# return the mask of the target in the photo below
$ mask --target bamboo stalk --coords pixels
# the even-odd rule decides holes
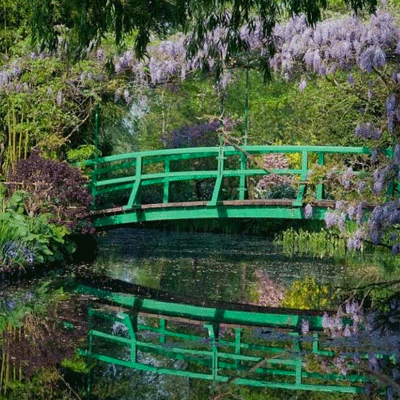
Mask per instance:
[[[10,112],[8,109],[7,115],[7,119],[8,135],[7,142],[8,146],[6,156],[6,161],[4,169],[7,170],[8,166],[7,164],[10,162],[11,155],[10,153],[12,133],[11,119]]]
[[[22,152],[22,139],[23,131],[22,127],[23,121],[23,114],[21,117],[21,128],[19,133],[19,137],[18,152],[18,160],[22,159],[21,158]]]
[[[9,382],[10,371],[9,358],[9,353],[10,352],[6,351],[5,356],[4,363],[5,361],[5,370],[3,391],[4,395],[6,393]],[[5,346],[7,349],[9,342],[8,344],[8,339],[5,339]],[[6,330],[8,334],[10,330],[10,325],[8,325]]]
[[[13,165],[16,161],[17,157],[16,140],[16,133],[17,135],[16,128],[16,118],[15,107],[13,107]]]
[[[5,363],[6,361],[5,377],[3,391],[4,395],[7,391],[7,388],[9,384],[9,377],[10,373],[9,364],[9,354],[10,353],[6,352],[6,358]]]
[[[22,379],[22,366],[20,360],[19,362],[19,381],[23,380]],[[23,327],[20,327],[19,330],[19,339],[18,341],[20,345],[21,341]]]
[[[25,134],[25,138],[24,155],[24,159],[28,158],[27,157],[28,147],[29,136],[28,129]]]
[[[4,336],[4,332],[2,332],[3,339],[2,342],[2,354],[1,361],[0,380],[0,392],[2,391],[3,387],[4,376],[5,370],[5,345],[4,340],[5,340]]]
[[[17,372],[15,364],[13,363],[12,370],[13,370],[12,372],[14,382],[16,379],[16,374]],[[15,343],[16,335],[16,329],[17,329],[16,327],[12,327],[12,338]]]

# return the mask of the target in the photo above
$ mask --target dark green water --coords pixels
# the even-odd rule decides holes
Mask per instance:
[[[216,300],[258,303],[261,299],[265,302],[271,301],[271,292],[280,292],[294,281],[312,275],[321,283],[334,281],[339,284],[345,275],[342,267],[331,262],[310,257],[289,257],[284,255],[281,249],[263,237],[255,236],[203,233],[167,232],[157,230],[120,228],[108,232],[98,238],[99,254],[93,268],[101,273],[113,278],[186,296],[193,296]],[[94,378],[94,392],[99,398],[125,400],[147,399],[152,400],[207,400],[211,398],[225,398],[212,382],[162,375],[152,374],[101,364],[96,371]],[[266,399],[265,394],[255,388],[237,388],[234,399],[249,400]],[[272,399],[286,399],[285,393],[272,391]],[[154,365],[160,361],[152,357],[148,362]]]
[[[260,283],[260,277],[266,277],[280,286],[286,286],[303,277],[313,275],[320,282],[332,281],[333,277],[339,282],[343,275],[343,270],[329,261],[306,257],[286,257],[280,249],[263,237],[255,236],[202,233],[168,232],[153,230],[120,228],[110,231],[98,239],[99,255],[94,268],[110,277],[182,295],[191,296],[196,295],[204,298],[231,301],[249,300],[250,288]]]

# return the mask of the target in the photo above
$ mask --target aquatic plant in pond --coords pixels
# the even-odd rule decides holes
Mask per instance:
[[[289,256],[298,255],[310,255],[322,258],[327,257],[344,257],[347,251],[347,240],[326,230],[322,229],[321,231],[315,232],[301,229],[297,230],[291,228],[285,230],[278,234],[274,240],[274,243],[283,246],[284,253]]]

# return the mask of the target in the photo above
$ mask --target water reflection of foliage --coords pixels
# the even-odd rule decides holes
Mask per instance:
[[[95,272],[109,276],[110,278],[122,280],[131,283],[133,283],[157,289],[160,289],[160,280],[161,272],[163,269],[163,262],[157,258],[157,262],[151,259],[141,260],[139,262],[136,260],[126,260],[120,255],[111,253],[99,256],[96,260],[92,267]]]
[[[20,290],[10,294],[3,294],[4,299],[0,305],[0,399],[14,400],[23,398],[29,400],[36,398],[57,399],[74,397],[78,396],[68,381],[67,375],[76,379],[74,371],[81,373],[79,386],[83,384],[84,374],[88,371],[85,363],[76,356],[77,347],[86,335],[86,324],[82,318],[84,314],[85,302],[77,302],[61,289],[51,290],[48,281],[33,291]],[[75,389],[78,382],[73,382]],[[74,324],[74,329],[72,329],[71,320]]]
[[[219,300],[229,298],[233,301],[237,301],[241,299],[243,295],[241,289],[242,285],[240,284],[242,277],[241,272],[235,271],[230,269],[228,264],[218,262],[210,265],[207,259],[189,258],[179,258],[179,259],[167,262],[160,282],[161,288],[170,292],[182,294],[184,296],[194,296],[215,300]]]
[[[254,267],[244,264],[240,270],[232,269],[232,264],[221,261],[211,263],[207,258],[187,257],[174,258],[160,257],[154,258],[126,259],[121,256],[109,254],[108,256],[103,256],[97,259],[94,265],[94,270],[99,273],[105,274],[111,278],[118,279],[148,287],[159,289],[185,296],[195,296],[214,300],[231,299],[231,301],[240,301],[246,298],[246,287],[249,281],[255,281],[255,277],[251,275]]]
[[[337,263],[347,267],[348,270],[356,269],[358,271],[363,270],[362,274],[356,274],[358,279],[367,275],[375,274],[377,278],[394,275],[400,266],[400,258],[387,251],[386,247],[374,246],[365,242],[361,250],[351,249],[350,251],[347,246],[347,239],[339,234],[331,230],[327,231],[323,229],[316,231],[296,230],[291,228],[282,232],[275,238],[274,243],[281,246],[285,254],[291,257],[298,255],[302,256],[307,255],[320,258],[325,258],[329,257]]]
[[[301,280],[295,281],[285,292],[284,298],[282,299],[281,306],[290,308],[305,309],[326,309],[333,304],[333,300],[332,293],[328,285],[319,285],[314,277],[309,276]]]
[[[253,294],[251,301],[259,305],[276,307],[280,306],[282,301],[284,292],[282,285],[273,281],[273,280],[269,278],[265,271],[261,269],[257,269],[254,273],[255,281],[254,285],[250,285],[250,295]]]

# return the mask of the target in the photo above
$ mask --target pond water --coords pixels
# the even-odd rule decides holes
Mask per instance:
[[[195,296],[205,299],[231,301],[277,306],[282,298],[284,288],[300,278],[312,275],[321,283],[335,280],[339,285],[344,276],[344,268],[327,260],[323,260],[310,257],[286,257],[280,248],[264,237],[258,236],[203,233],[172,232],[153,229],[118,228],[108,232],[98,238],[99,254],[93,267],[96,271],[109,277],[185,296]],[[151,374],[103,364],[98,368],[93,380],[95,394],[103,398],[105,386],[112,394],[112,398],[128,400],[141,399],[161,400],[174,399],[210,399],[215,390],[212,382],[188,380],[187,378]],[[157,359],[150,359],[149,363],[155,363]]]
[[[237,302],[244,301],[254,301],[254,290],[267,281],[271,285],[282,288],[303,277],[312,275],[321,283],[335,279],[339,282],[343,277],[343,270],[340,266],[329,261],[308,257],[286,257],[280,248],[261,236],[176,232],[140,229],[119,228],[110,231],[98,239],[99,255],[94,266],[95,270],[113,278],[185,296],[195,296],[207,299]]]

